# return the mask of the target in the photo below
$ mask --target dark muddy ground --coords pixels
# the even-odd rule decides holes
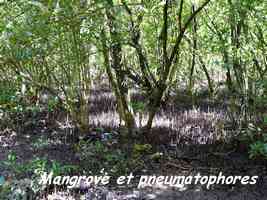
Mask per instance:
[[[199,173],[203,175],[215,175],[222,171],[224,175],[260,176],[256,185],[214,185],[208,190],[203,185],[185,185],[178,188],[168,187],[148,187],[138,191],[136,183],[127,187],[121,187],[111,186],[103,189],[98,188],[103,195],[97,199],[109,200],[122,199],[150,199],[169,200],[173,199],[192,200],[267,200],[267,167],[266,162],[249,159],[244,147],[240,146],[238,142],[228,144],[237,133],[230,122],[230,117],[227,113],[227,104],[218,101],[210,102],[203,100],[199,101],[195,107],[190,106],[184,101],[179,103],[179,99],[172,99],[171,103],[163,105],[155,119],[152,131],[148,134],[147,141],[151,143],[156,151],[162,152],[164,156],[156,163],[147,163],[147,169],[136,174],[136,176],[152,174],[159,175],[183,175],[187,176]],[[78,133],[68,120],[66,115],[61,111],[48,114],[44,111],[34,115],[30,114],[16,117],[15,124],[12,129],[4,125],[0,134],[0,160],[5,161],[10,152],[15,152],[20,163],[29,161],[36,157],[45,157],[49,160],[56,160],[63,164],[80,165],[80,159],[73,147],[79,140]],[[116,112],[115,100],[109,90],[92,91],[91,102],[91,126],[97,128],[101,127],[103,132],[120,132],[124,129],[119,128],[119,118]],[[70,197],[66,192],[54,193],[50,197],[46,195],[46,199],[78,199],[76,190]],[[137,121],[143,126],[147,115],[140,116],[137,112]],[[3,176],[10,176],[10,171],[1,165],[0,169]],[[94,193],[88,190],[81,196],[93,199]],[[135,95],[135,100],[142,100],[141,95]],[[179,98],[184,100],[186,96]]]

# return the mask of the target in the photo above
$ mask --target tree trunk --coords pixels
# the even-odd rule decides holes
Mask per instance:
[[[109,50],[106,43],[106,35],[103,29],[101,36],[103,49],[104,59],[107,74],[117,101],[117,110],[121,119],[124,121],[130,135],[132,132],[132,130],[136,128],[136,123],[133,114],[130,109],[130,98],[127,98],[129,90],[123,83],[125,82],[125,75],[122,68],[123,67],[122,60],[122,48],[118,37],[117,28],[115,22],[113,13],[112,8],[106,9],[106,12],[110,35],[112,44]],[[113,74],[113,68],[115,76]]]

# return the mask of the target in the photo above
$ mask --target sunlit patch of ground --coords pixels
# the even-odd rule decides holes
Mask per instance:
[[[153,129],[165,130],[162,134],[172,136],[172,142],[188,142],[196,144],[201,144],[212,143],[219,140],[228,140],[232,135],[231,130],[225,130],[226,124],[230,122],[227,112],[224,107],[209,105],[198,105],[194,107],[190,106],[180,105],[178,101],[177,104],[173,104],[166,106],[162,106],[153,121]],[[116,100],[110,91],[105,91],[97,90],[92,92],[90,100],[91,105],[90,114],[90,122],[93,127],[109,127],[117,128],[124,123],[122,123],[116,110]],[[144,112],[136,112],[135,117],[138,127],[146,126],[145,125],[149,116],[144,109]],[[133,97],[134,100],[144,103],[144,98],[136,92]],[[190,105],[191,101],[187,103]]]

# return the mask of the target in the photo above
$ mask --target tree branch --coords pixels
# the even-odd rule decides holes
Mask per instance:
[[[183,6],[183,2],[185,1],[181,0],[180,3],[179,11],[178,16],[179,29],[181,32],[182,26],[182,18]]]
[[[131,37],[132,42],[130,44],[134,49],[135,47],[139,60],[140,68],[143,75],[143,77],[146,87],[148,87],[148,89],[151,89],[153,87],[152,84],[156,84],[156,82],[155,78],[149,69],[149,65],[148,60],[143,51],[143,49],[140,43],[139,44],[140,38],[140,33],[139,24],[136,25],[133,20],[132,13],[130,9],[124,0],[122,0],[122,2],[124,6],[126,11],[130,17],[130,21],[131,25],[130,27]]]
[[[163,46],[164,67],[167,64],[168,60],[167,48],[168,32],[168,4],[169,0],[166,0],[164,7],[163,14],[163,21],[164,19],[163,30],[162,38],[163,44],[162,44]]]
[[[206,0],[199,8],[194,11],[188,19],[185,24],[181,29],[179,34],[177,38],[174,46],[170,57],[168,62],[164,73],[165,79],[169,76],[168,75],[170,67],[171,66],[179,48],[179,46],[181,42],[185,32],[189,26],[191,22],[195,17],[210,1],[211,0]]]

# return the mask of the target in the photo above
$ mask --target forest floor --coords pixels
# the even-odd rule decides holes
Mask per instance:
[[[190,106],[184,95],[163,105],[155,120],[155,125],[145,140],[152,145],[152,150],[139,156],[138,161],[144,161],[132,171],[136,176],[143,175],[188,176],[197,174],[206,175],[217,175],[220,171],[226,176],[259,176],[257,183],[253,185],[243,185],[239,183],[232,185],[214,185],[207,189],[205,185],[184,185],[180,187],[147,187],[143,189],[137,189],[138,181],[126,186],[119,186],[112,184],[106,188],[102,187],[95,188],[109,197],[95,196],[95,199],[129,199],[148,199],[169,200],[173,199],[190,200],[267,200],[267,167],[266,162],[259,160],[251,160],[246,152],[246,148],[230,142],[236,133],[235,129],[229,124],[230,118],[227,113],[227,104],[218,101],[210,102],[203,98],[198,101],[195,107]],[[88,161],[84,161],[82,154],[87,153],[78,145],[83,141],[93,144],[97,141],[113,151],[119,150],[127,152],[130,143],[141,143],[135,140],[126,142],[118,136],[124,130],[119,127],[119,119],[116,113],[115,99],[108,90],[92,91],[91,123],[93,129],[85,136],[78,133],[72,126],[63,112],[59,111],[48,112],[44,110],[36,113],[31,112],[16,116],[12,122],[17,124],[12,128],[5,127],[0,134],[0,175],[6,177],[10,181],[15,178],[19,180],[29,178],[31,174],[27,174],[27,169],[23,169],[25,173],[18,173],[16,167],[10,165],[1,164],[12,154],[17,156],[13,163],[21,167],[26,163],[38,158],[45,159],[49,162],[56,161],[62,165],[78,166],[80,172],[89,167]],[[94,190],[88,198],[89,190],[83,191],[76,190],[69,192],[61,188],[49,195],[49,190],[39,194],[39,199],[78,199],[82,196],[93,200]],[[157,153],[161,153],[159,158],[155,159],[150,158]],[[110,138],[102,138],[104,134],[109,134]],[[139,119],[140,123],[145,122],[145,117]],[[136,95],[136,100],[142,100],[141,96]],[[93,157],[97,163],[98,156]],[[89,162],[93,160],[89,155]],[[120,161],[115,159],[114,163]]]

